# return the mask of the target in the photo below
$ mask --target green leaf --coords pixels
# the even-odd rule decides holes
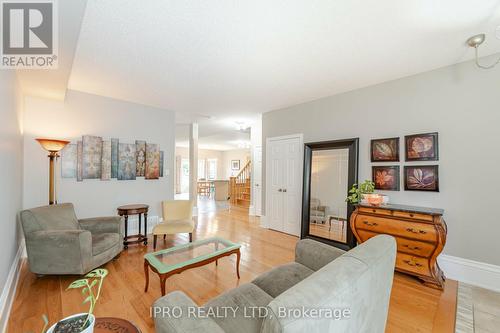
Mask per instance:
[[[98,282],[98,280],[93,280],[90,285],[90,288],[94,287]]]
[[[84,294],[90,290],[86,287],[85,286],[82,290],[82,294]]]
[[[88,283],[88,279],[81,279],[73,282],[66,288],[69,289],[77,289],[87,285]]]
[[[93,297],[92,296],[88,296],[83,302],[83,304],[84,304],[93,300]]]
[[[87,274],[86,277],[91,278],[103,278],[108,275],[108,271],[105,269],[95,269]]]

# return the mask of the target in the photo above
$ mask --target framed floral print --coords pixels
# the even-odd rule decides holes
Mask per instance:
[[[405,190],[410,191],[428,191],[439,192],[439,184],[438,169],[438,165],[420,165],[418,166],[405,166],[404,170],[405,176]]]
[[[372,180],[375,184],[375,189],[379,190],[400,191],[400,166],[372,166]]]
[[[371,140],[371,162],[399,162],[399,137],[394,138],[378,139]]]
[[[429,133],[405,136],[405,153],[406,161],[436,161],[439,159],[438,148],[438,132]]]

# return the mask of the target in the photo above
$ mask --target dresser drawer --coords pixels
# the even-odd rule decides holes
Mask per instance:
[[[363,229],[377,233],[388,234],[405,237],[412,239],[433,242],[437,242],[436,232],[434,226],[430,224],[419,223],[415,223],[380,217],[370,216],[360,214],[356,217],[355,224],[356,229]]]
[[[398,252],[396,258],[396,268],[400,270],[411,272],[423,275],[429,275],[430,273],[429,267],[429,263],[427,259],[418,257],[403,253]]]
[[[393,216],[402,218],[415,219],[427,221],[433,222],[433,216],[431,215],[418,213],[414,213],[402,211],[394,211],[393,214]]]
[[[362,213],[367,213],[380,215],[391,216],[393,215],[393,211],[391,210],[383,209],[375,207],[371,208],[367,207],[359,207],[358,210]]]
[[[431,256],[435,248],[434,244],[412,240],[396,236],[397,246],[397,251],[400,252],[427,258]],[[380,234],[364,230],[357,230],[359,236],[362,242],[364,242],[369,239]]]

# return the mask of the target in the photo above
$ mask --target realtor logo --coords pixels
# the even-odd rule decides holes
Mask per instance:
[[[2,40],[1,44],[2,50],[0,67],[6,69],[57,69],[57,29],[56,4],[54,0],[33,0],[29,1],[3,0],[1,3],[1,16],[2,20],[1,31]]]

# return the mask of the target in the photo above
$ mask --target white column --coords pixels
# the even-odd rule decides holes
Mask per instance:
[[[193,215],[197,216],[197,198],[198,194],[197,191],[198,169],[198,123],[193,123],[190,125],[189,148],[189,182],[190,200],[193,200]]]

